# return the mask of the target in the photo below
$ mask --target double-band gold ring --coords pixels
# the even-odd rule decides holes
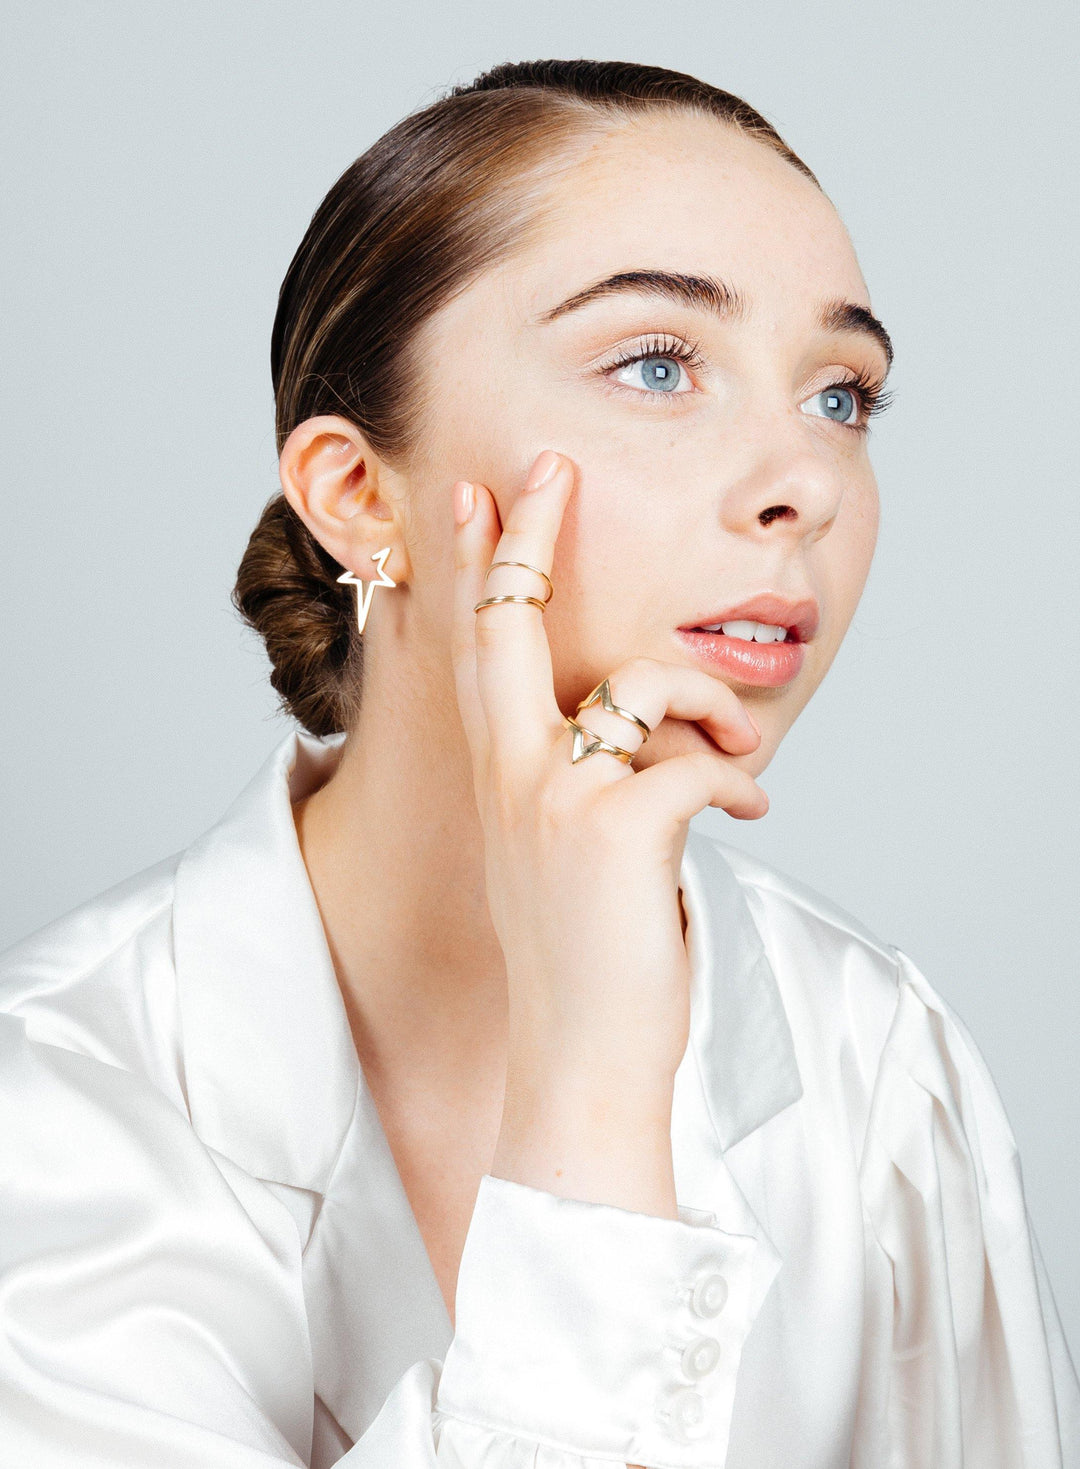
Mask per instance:
[[[553,585],[547,574],[541,569],[519,561],[500,560],[492,562],[485,574],[485,579],[496,566],[509,565],[523,567],[534,571],[544,579],[549,590],[546,598],[542,600],[533,597],[521,595],[503,595],[484,598],[474,606],[474,613],[484,607],[506,602],[524,603],[536,606],[543,612],[554,593]]]

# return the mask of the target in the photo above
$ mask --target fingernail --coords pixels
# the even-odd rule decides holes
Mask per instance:
[[[528,478],[525,489],[530,491],[539,489],[551,481],[561,463],[561,456],[554,450],[545,450],[534,463]]]
[[[747,719],[757,733],[760,738],[762,734],[761,729],[757,722],[748,711],[744,711]]]
[[[463,525],[468,522],[472,515],[475,507],[475,488],[471,482],[459,481],[454,485],[454,511],[455,519],[458,525]]]

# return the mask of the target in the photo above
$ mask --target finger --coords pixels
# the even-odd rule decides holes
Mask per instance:
[[[603,797],[639,830],[653,830],[666,842],[674,837],[678,828],[710,805],[723,809],[736,819],[751,820],[764,816],[770,807],[768,797],[748,772],[733,764],[722,754],[696,750],[688,755],[673,756],[635,773],[634,779],[613,784]]]
[[[700,669],[646,657],[637,657],[620,664],[607,679],[611,703],[641,719],[652,731],[667,717],[697,722],[719,747],[733,754],[748,754],[758,747],[761,737],[742,703],[726,683]],[[601,687],[591,692],[595,701],[572,716],[594,733],[635,753],[647,736],[625,717],[604,707]]]
[[[564,727],[555,694],[550,650],[541,609],[528,603],[497,603],[475,612],[477,685],[488,723],[489,736],[509,758],[516,749],[531,759],[550,746],[551,735]],[[491,538],[499,521],[493,500],[484,487],[478,487],[477,528],[469,543],[472,556],[467,576],[477,593],[472,605],[488,596],[511,594],[547,599],[548,586],[532,567],[551,573],[556,541],[574,481],[572,464],[565,457],[546,450],[534,463],[525,487],[518,493],[493,544]],[[526,566],[498,566],[488,572],[493,561],[522,561]],[[536,483],[554,462],[554,472],[543,484]],[[491,515],[482,515],[480,505],[490,500]]]

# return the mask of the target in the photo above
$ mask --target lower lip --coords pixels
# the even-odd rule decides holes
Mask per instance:
[[[768,687],[782,686],[794,679],[801,669],[805,656],[805,644],[800,642],[759,643],[699,630],[677,629],[677,636],[712,668],[749,684]]]

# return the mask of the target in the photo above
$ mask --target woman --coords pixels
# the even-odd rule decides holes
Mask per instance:
[[[600,1466],[1057,1466],[1080,1463],[1080,1391],[1027,1212],[1014,1139],[992,1079],[965,1025],[906,956],[816,893],[688,824],[707,805],[749,821],[768,809],[757,778],[828,669],[856,609],[876,542],[877,502],[866,437],[893,355],[840,220],[812,174],[750,106],[689,76],[626,63],[548,61],[501,66],[400,122],[343,174],[315,214],[283,284],[271,345],[282,493],[268,503],[240,565],[235,604],[266,640],[275,688],[298,723],[223,819],[196,842],[9,949],[2,966],[3,1128],[14,1185],[2,1227],[5,1295],[0,1458],[16,1464],[506,1469]]]

